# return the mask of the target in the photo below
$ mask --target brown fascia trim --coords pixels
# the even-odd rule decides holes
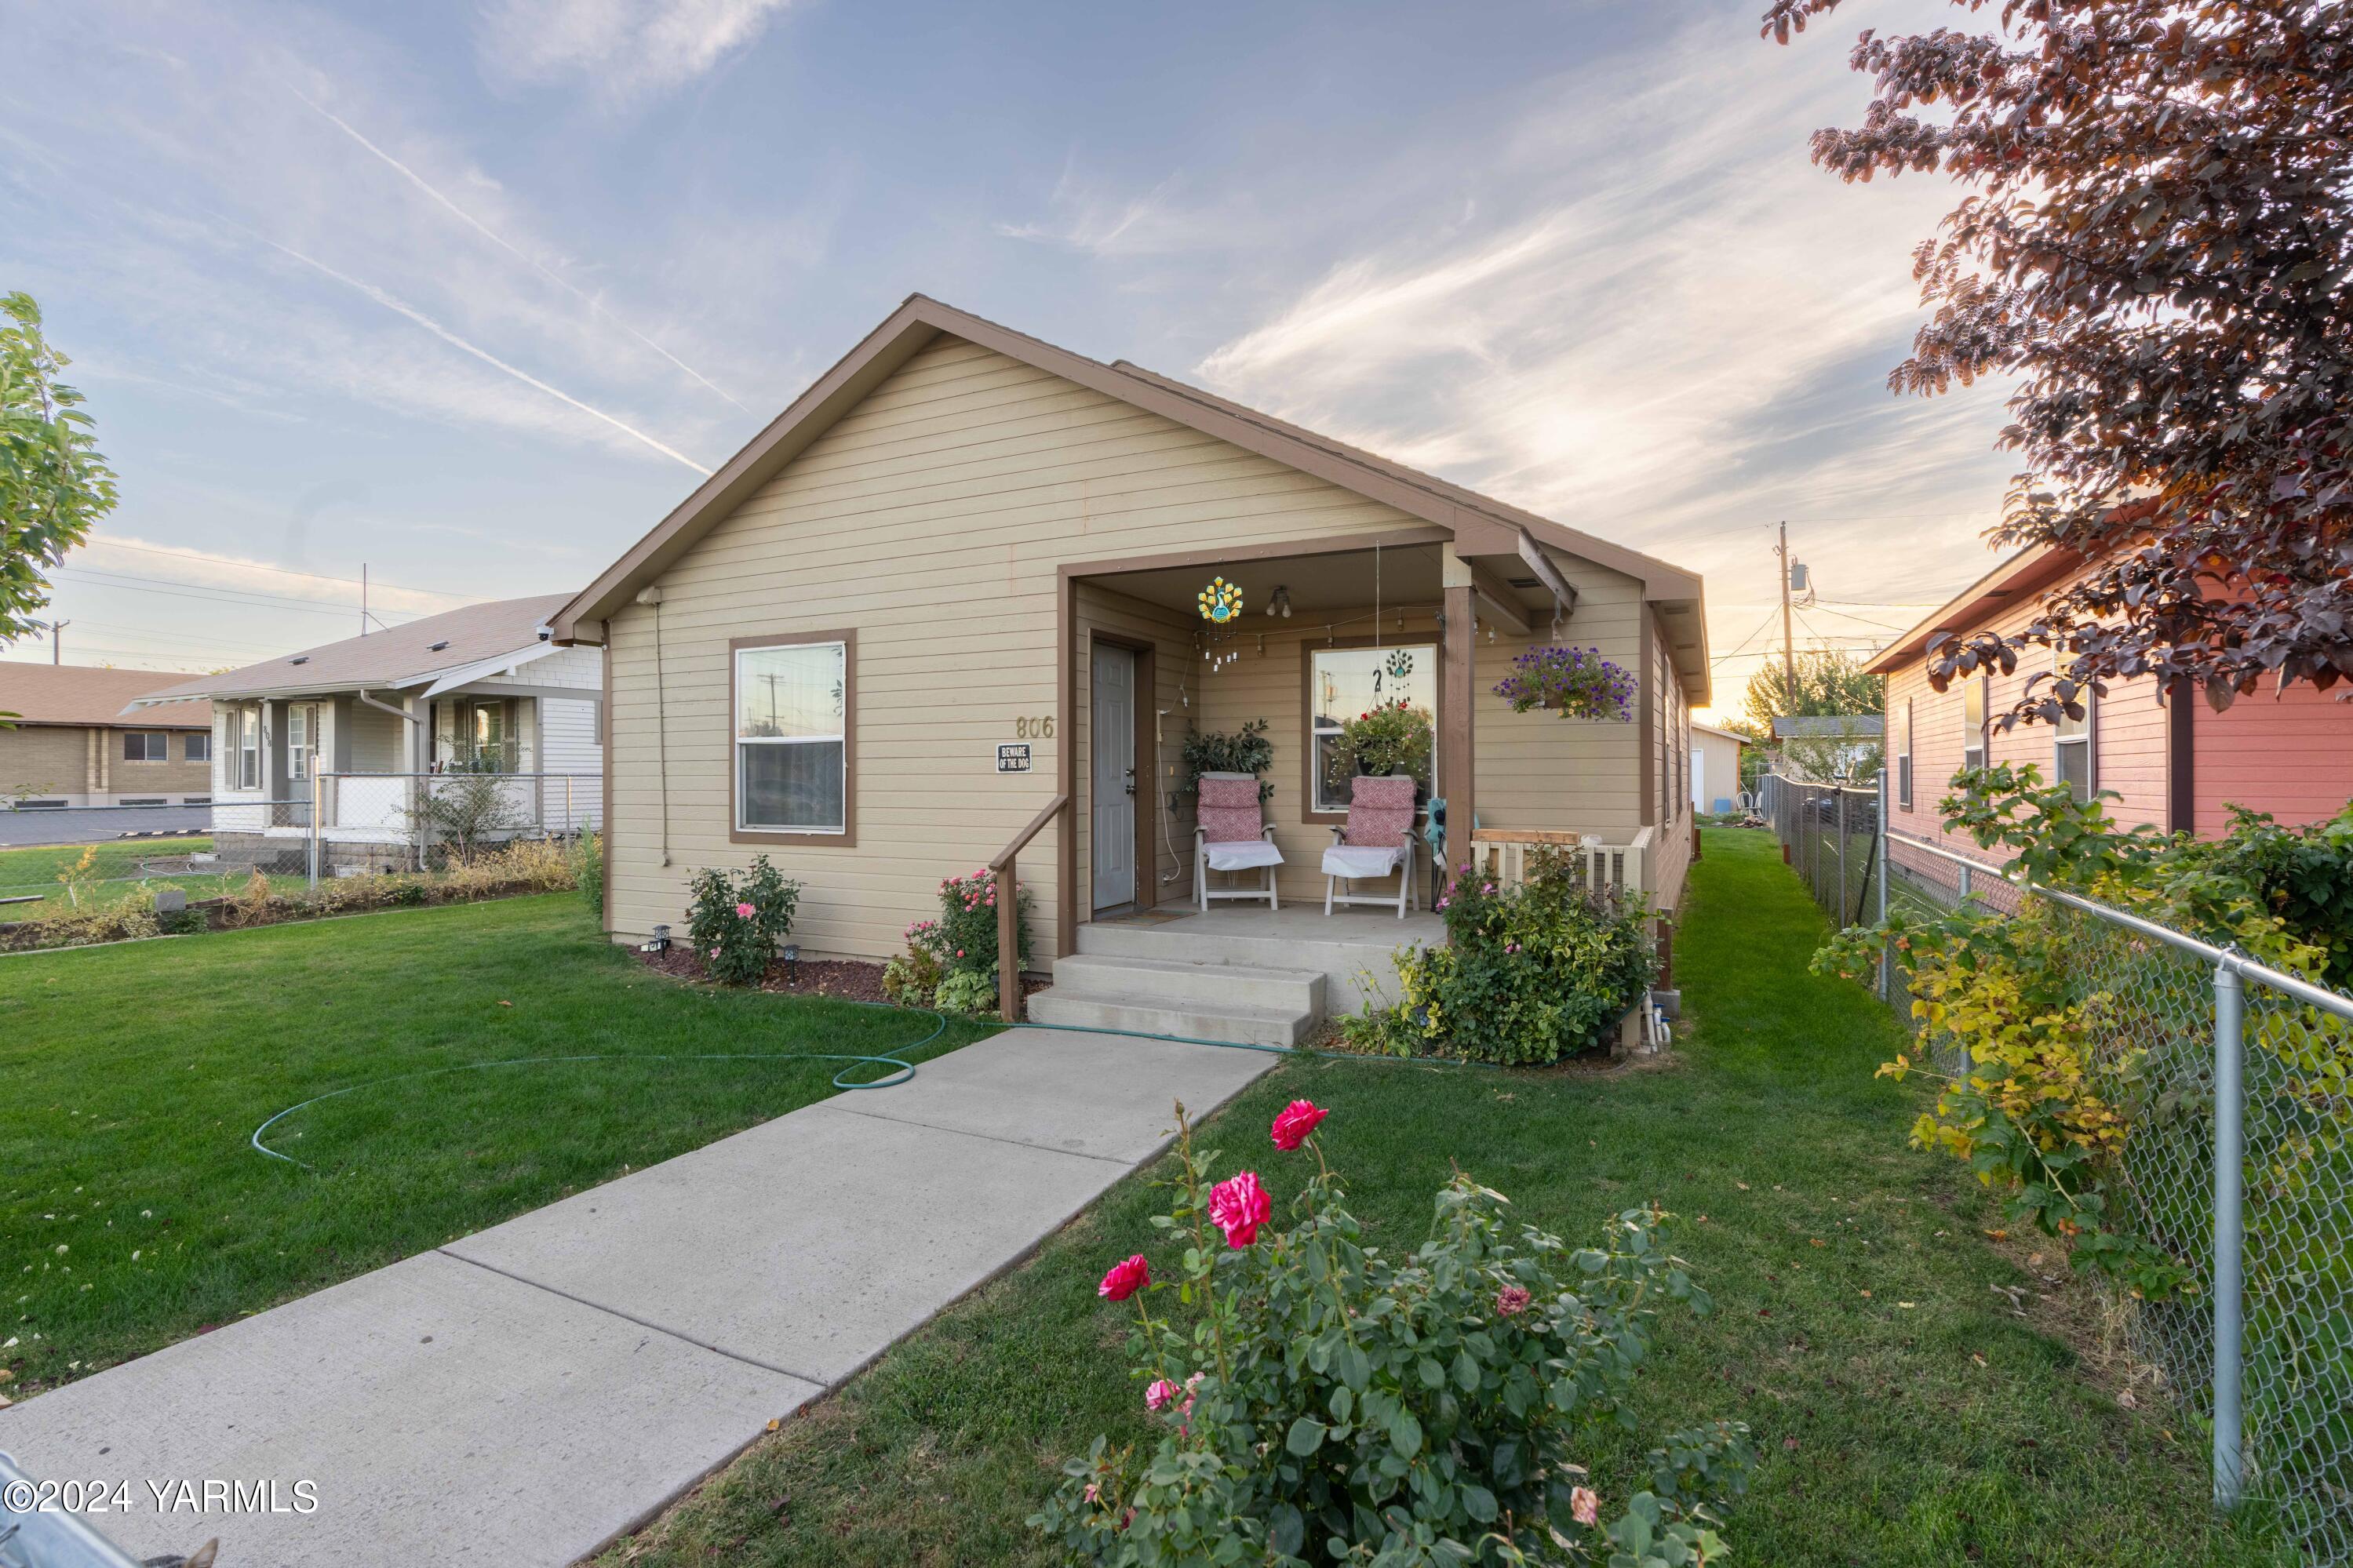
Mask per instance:
[[[857,847],[857,635],[854,629],[757,633],[730,639],[728,646],[728,700],[723,721],[725,726],[728,781],[725,799],[730,844],[852,849]],[[844,812],[841,832],[740,827],[737,792],[741,783],[736,764],[734,724],[739,703],[736,687],[737,654],[744,649],[842,643],[845,656],[843,742]]]
[[[2039,544],[2014,553],[1905,632],[1865,667],[1866,673],[1892,675],[1924,655],[1929,643],[1939,634],[1959,632],[1980,624],[2007,608],[2021,595],[2042,591],[2082,568],[2084,562],[2080,554]]]
[[[909,299],[625,554],[550,619],[556,640],[574,640],[582,623],[604,617],[688,547],[707,525],[730,511],[923,346],[945,332],[1444,527],[1472,553],[1516,554],[1516,531],[1524,527],[1541,541],[1642,582],[1646,597],[1695,600],[1702,588],[1697,576],[1493,500],[1388,462],[1151,374],[1103,363],[918,295]]]

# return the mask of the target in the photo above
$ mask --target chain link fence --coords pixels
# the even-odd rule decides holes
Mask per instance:
[[[602,826],[602,776],[593,773],[444,773],[428,774],[327,774],[297,783],[298,799],[220,799],[199,805],[0,809],[0,923],[37,921],[106,909],[174,889],[193,902],[240,893],[258,871],[285,892],[348,874],[438,871],[473,852],[522,839],[574,839]]]
[[[2353,1000],[2181,933],[2057,890],[2021,884],[1991,862],[1901,832],[1883,832],[1874,792],[1769,779],[1764,804],[1791,862],[1825,911],[1843,924],[1882,920],[1892,907],[1933,916],[1966,904],[2056,921],[2068,964],[2064,1001],[2081,1006],[2095,1089],[2128,1124],[2111,1194],[2118,1227],[2151,1241],[2189,1268],[2191,1287],[2163,1301],[2116,1296],[2111,1303],[2132,1352],[2164,1394],[2211,1434],[2214,1500],[2227,1509],[2248,1498],[2272,1505],[2314,1563],[2353,1564]],[[1968,1055],[1948,1036],[1917,1042],[1930,1068],[1949,1077],[1969,1071]],[[1896,966],[1882,962],[1879,987],[1907,1029],[1917,1028]]]

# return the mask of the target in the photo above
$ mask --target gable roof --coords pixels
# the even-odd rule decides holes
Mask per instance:
[[[554,616],[556,638],[573,640],[584,624],[607,618],[923,348],[943,334],[970,342],[1461,533],[1467,530],[1525,530],[1535,541],[1633,577],[1644,584],[1644,596],[1693,621],[1696,649],[1697,681],[1705,686],[1706,668],[1701,578],[1680,568],[1124,362],[1105,364],[915,293]]]
[[[172,729],[208,729],[213,721],[209,704],[198,700],[141,713],[134,721],[123,718],[126,708],[136,700],[193,678],[183,672],[61,666],[0,661],[0,711],[19,715],[12,722],[28,725],[120,726]]]
[[[1756,739],[1750,735],[1721,727],[1694,721],[1689,725],[1693,731],[1732,741],[1745,747],[1757,744]]]
[[[496,657],[530,652],[547,644],[540,630],[570,597],[560,594],[474,604],[367,635],[320,646],[216,675],[198,677],[146,696],[146,702],[187,697],[247,698],[377,688],[397,689],[429,683],[435,677]]]

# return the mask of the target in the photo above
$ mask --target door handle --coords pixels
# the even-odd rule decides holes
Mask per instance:
[[[1133,796],[1136,794],[1136,785],[1135,768],[1130,767],[1125,770],[1124,790],[1128,795]]]

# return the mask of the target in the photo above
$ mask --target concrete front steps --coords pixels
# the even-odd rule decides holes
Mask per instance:
[[[1029,998],[1029,1014],[1035,1022],[1079,1027],[1121,1029],[1189,1038],[1278,1047],[1295,1045],[1314,1032],[1324,1015],[1325,973],[1318,969],[1248,964],[1154,954],[1151,945],[1088,937],[1109,927],[1081,926],[1078,953],[1057,961],[1053,986]]]

